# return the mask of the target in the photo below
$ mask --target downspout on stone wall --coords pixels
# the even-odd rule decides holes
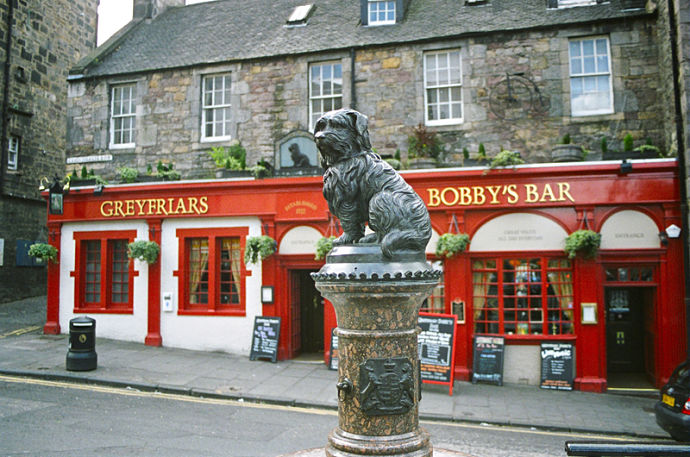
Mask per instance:
[[[1,120],[2,124],[0,136],[0,196],[4,195],[4,189],[6,177],[7,162],[8,158],[7,144],[7,140],[9,101],[9,94],[11,57],[11,49],[13,30],[12,23],[13,25],[14,6],[15,0],[8,1],[7,26],[7,31],[5,47],[4,77],[3,88],[3,99],[1,111],[2,118]]]
[[[351,109],[355,110],[357,109],[356,86],[355,88],[356,81],[355,70],[356,64],[355,59],[356,61],[356,49],[351,47],[350,52],[350,59],[351,63],[350,74],[351,101],[350,106]]]
[[[685,140],[684,118],[681,105],[680,68],[681,62],[679,58],[678,27],[678,18],[676,17],[674,0],[667,0],[670,39],[675,111],[676,137],[679,173],[681,218],[685,226],[681,232],[681,238],[683,245],[684,289],[684,297],[686,317],[686,359],[690,361],[690,298],[688,294],[690,290],[690,249],[688,231],[690,224],[688,210],[688,195],[687,191],[688,179]]]

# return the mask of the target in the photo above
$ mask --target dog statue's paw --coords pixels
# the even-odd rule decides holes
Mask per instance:
[[[371,233],[359,239],[358,243],[377,243],[379,242],[378,235],[375,233]]]
[[[354,237],[350,234],[346,232],[340,236],[333,241],[333,245],[335,246],[339,245],[352,244],[356,243],[361,237],[356,238]]]

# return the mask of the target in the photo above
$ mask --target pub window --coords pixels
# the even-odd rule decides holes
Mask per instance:
[[[76,242],[75,295],[75,311],[83,312],[120,313],[131,313],[133,309],[133,278],[135,274],[132,263],[127,256],[127,245],[134,240],[137,231],[117,231],[115,232],[78,232],[73,236]]]
[[[16,171],[18,168],[19,156],[19,152],[20,138],[16,136],[10,135],[8,139],[8,156],[7,169],[9,170]]]
[[[368,25],[373,26],[395,24],[396,20],[396,1],[390,1],[368,0]]]
[[[432,52],[424,54],[425,113],[426,125],[443,125],[460,123],[463,119],[462,104],[462,82],[461,59],[460,51],[452,51]]]
[[[309,83],[309,100],[310,130],[313,131],[316,121],[326,112],[342,108],[342,86],[343,80],[341,63],[319,63],[310,66]]]
[[[515,335],[560,335],[573,333],[573,302],[572,269],[570,260],[557,258],[511,258],[475,259],[472,264],[474,325],[476,333]]]
[[[244,279],[247,273],[244,266],[242,249],[247,229],[230,228],[213,230],[201,229],[178,229],[182,270],[178,272],[181,302],[180,314],[246,315]]]
[[[231,135],[231,77],[229,73],[224,74],[203,76],[202,89],[202,140],[218,140],[229,139]]]
[[[136,107],[135,98],[136,88],[135,84],[114,85],[111,89],[111,107],[110,130],[110,148],[117,148],[134,147],[135,143]]]
[[[433,290],[431,294],[423,303],[419,312],[436,313],[446,313],[445,304],[445,283],[442,276],[438,284]],[[434,270],[443,270],[443,261],[436,261],[433,265]]]
[[[590,38],[573,40],[569,42],[570,73],[571,111],[573,116],[581,116],[613,113],[613,94],[611,73],[609,41],[607,37]]]
[[[605,267],[605,278],[607,282],[653,282],[654,280],[653,267],[649,266],[622,266],[618,267]]]

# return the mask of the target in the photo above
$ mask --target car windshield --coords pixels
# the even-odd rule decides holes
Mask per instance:
[[[675,384],[690,385],[690,364],[687,362],[678,366],[670,378],[669,383]]]

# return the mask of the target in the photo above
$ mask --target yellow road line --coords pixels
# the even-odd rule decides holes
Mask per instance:
[[[0,381],[83,390],[88,391],[146,398],[155,398],[193,403],[247,407],[259,409],[291,411],[317,415],[336,416],[338,411],[316,408],[296,407],[292,406],[246,402],[230,399],[196,397],[182,394],[140,391],[135,389],[84,384],[4,375],[0,375]],[[630,441],[632,437],[621,434],[617,436],[572,432],[564,432],[532,429],[523,427],[488,424],[484,425],[461,422],[429,420],[420,420],[420,423],[428,425],[441,425],[451,427],[469,429],[502,431],[516,433],[550,436],[558,436],[581,439],[594,439],[616,441]],[[642,438],[635,437],[635,441],[646,441]]]
[[[27,327],[19,329],[14,330],[1,335],[0,334],[0,339],[5,338],[9,336],[17,336],[37,330],[41,328],[40,326],[29,326],[31,327]]]

